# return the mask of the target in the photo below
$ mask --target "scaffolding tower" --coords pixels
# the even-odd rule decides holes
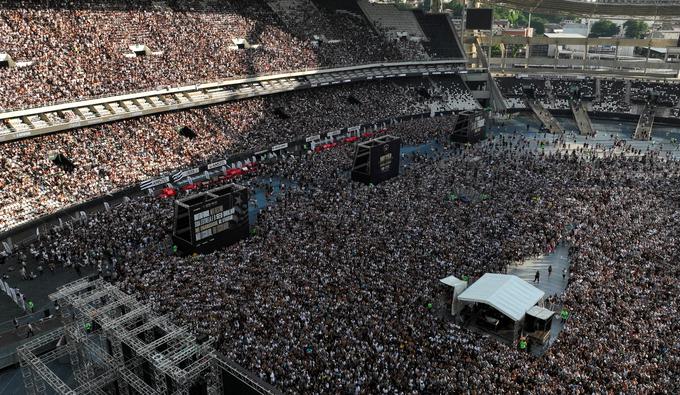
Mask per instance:
[[[222,376],[225,371],[248,388],[249,393],[269,394],[278,392],[250,376],[236,365],[225,360],[213,349],[211,339],[198,339],[186,329],[173,323],[171,317],[156,315],[149,306],[141,303],[115,286],[98,279],[84,278],[61,287],[48,297],[59,305],[63,327],[38,337],[24,344],[17,350],[27,395],[39,395],[51,393],[72,395],[79,394],[153,395],[201,393],[211,395],[225,393]],[[49,367],[48,363],[67,356],[69,358],[75,384],[70,386]]]

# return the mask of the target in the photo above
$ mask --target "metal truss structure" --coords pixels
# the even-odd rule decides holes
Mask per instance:
[[[224,393],[221,372],[225,370],[255,393],[273,393],[272,389],[262,385],[219,356],[209,341],[201,342],[186,329],[173,323],[171,317],[155,315],[149,306],[141,303],[118,288],[99,279],[86,278],[62,286],[49,298],[59,304],[64,327],[35,338],[17,349],[27,395],[38,395],[52,393],[67,395],[84,394],[136,394],[149,395],[172,394],[188,394],[196,391],[210,395]],[[71,387],[48,366],[51,362],[66,356],[70,359],[75,384]]]

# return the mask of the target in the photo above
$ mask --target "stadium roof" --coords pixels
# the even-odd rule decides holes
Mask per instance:
[[[572,0],[482,0],[484,3],[536,12],[558,14],[564,14],[566,13],[579,16],[596,17],[600,16],[617,17],[621,16],[652,17],[666,18],[673,17],[680,17],[680,6],[663,3],[656,4],[652,2],[641,4],[624,4],[576,1]]]
[[[465,302],[474,302],[487,304],[515,321],[521,320],[527,311],[543,298],[544,292],[516,276],[499,274],[487,273],[474,283],[458,296],[458,299]]]

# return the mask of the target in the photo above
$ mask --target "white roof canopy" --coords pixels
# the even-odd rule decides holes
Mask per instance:
[[[553,311],[539,306],[534,306],[526,312],[526,314],[534,317],[541,320],[546,321],[555,314],[554,313]]]
[[[452,275],[450,276],[449,276],[439,280],[442,283],[451,287],[455,287],[459,285],[464,285],[468,284],[464,281],[459,279]]]
[[[487,273],[474,283],[458,296],[458,299],[465,302],[474,302],[487,304],[515,321],[521,320],[527,311],[543,298],[544,292],[516,276],[499,274]]]

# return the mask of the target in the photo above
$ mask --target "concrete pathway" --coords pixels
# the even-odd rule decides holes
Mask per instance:
[[[566,288],[567,282],[569,278],[569,274],[563,277],[562,274],[563,269],[569,270],[568,246],[560,243],[553,253],[534,258],[530,258],[508,267],[508,274],[516,275],[545,292],[547,296],[561,294]],[[537,270],[540,274],[540,278],[538,282],[534,282],[534,278]],[[552,265],[552,274],[549,275],[548,268]]]

